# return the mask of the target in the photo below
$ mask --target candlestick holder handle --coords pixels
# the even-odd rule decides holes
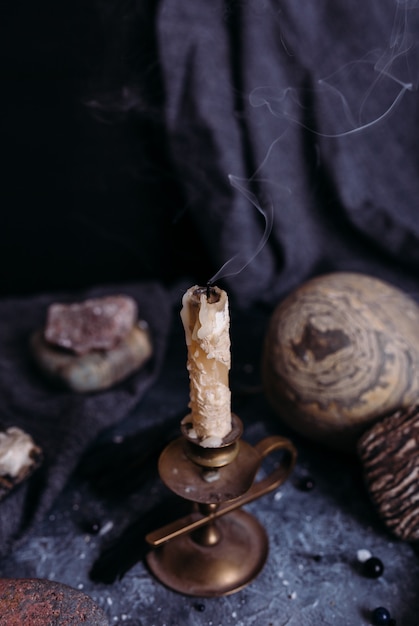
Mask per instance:
[[[285,463],[281,463],[265,478],[253,483],[249,490],[242,495],[230,501],[223,503],[206,515],[202,515],[198,511],[194,514],[186,516],[149,533],[146,537],[147,542],[153,547],[157,547],[175,538],[199,529],[206,525],[227,514],[278,488],[287,478],[293,469],[296,459],[296,450],[287,439],[277,436],[270,436],[261,441],[253,447],[260,455],[260,463],[273,452],[283,450],[289,453]]]
[[[240,468],[246,465],[246,476],[240,488],[241,494],[229,500],[220,501],[218,497],[198,499],[191,514],[162,527],[148,534],[145,539],[154,548],[147,556],[147,562],[151,570],[163,584],[183,594],[205,597],[226,595],[237,591],[245,586],[258,575],[264,564],[268,553],[268,540],[264,529],[254,517],[241,509],[241,507],[276,489],[288,478],[295,464],[297,454],[293,445],[287,438],[272,436],[262,440],[253,447],[241,441],[238,455],[230,464]],[[263,461],[271,454],[280,451],[284,453],[273,471],[260,480],[254,481]],[[178,455],[180,442],[168,445],[168,454],[173,457]],[[196,467],[189,476],[195,476],[195,482],[203,480],[195,472]],[[169,463],[163,459],[162,470],[166,474]],[[227,464],[220,471],[227,475],[230,469]],[[225,488],[221,487],[221,492],[225,499]],[[249,476],[253,478],[253,483],[249,486]],[[186,491],[182,485],[178,493]],[[237,473],[232,466],[233,476]]]

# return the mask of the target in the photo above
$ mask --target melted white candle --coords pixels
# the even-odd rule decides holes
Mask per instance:
[[[181,318],[184,326],[188,355],[187,365],[190,381],[190,404],[191,414],[186,418],[192,422],[193,428],[202,446],[207,447],[218,447],[224,438],[231,430],[231,395],[228,380],[231,358],[229,328],[230,324],[227,293],[217,288],[213,288],[213,296],[208,299],[205,290],[194,285],[185,293],[182,300]]]

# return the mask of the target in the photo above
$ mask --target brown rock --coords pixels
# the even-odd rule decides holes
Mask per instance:
[[[400,538],[409,541],[415,541],[419,539],[419,406],[416,405],[404,410],[399,410],[376,424],[363,435],[358,444],[358,452],[363,466],[366,485],[372,501],[376,506],[381,517],[392,532]]]
[[[86,300],[82,303],[66,304],[53,304],[48,308],[46,325],[44,333],[45,340],[52,344],[72,351],[77,354],[85,354],[90,351],[100,349],[107,350],[112,348],[123,338],[128,334],[133,327],[137,319],[137,305],[131,297],[121,295]]]
[[[81,592],[63,584],[43,579],[0,579],[0,626],[109,626],[109,622],[104,612],[95,604],[91,598]]]
[[[30,344],[33,356],[39,367],[48,378],[75,392],[91,392],[103,390],[119,382],[137,370],[148,360],[152,353],[152,346],[150,337],[146,328],[135,326],[114,348],[107,350],[97,350],[81,355],[77,355],[50,345],[45,341],[42,331],[35,332],[31,337]]]

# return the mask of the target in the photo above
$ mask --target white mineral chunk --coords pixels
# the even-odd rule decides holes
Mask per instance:
[[[372,555],[370,551],[366,549],[359,549],[357,552],[357,560],[361,563],[366,562]]]
[[[23,471],[30,468],[34,463],[30,452],[37,449],[33,440],[29,435],[19,428],[15,427],[10,427],[4,432],[0,432],[0,475],[15,478]]]

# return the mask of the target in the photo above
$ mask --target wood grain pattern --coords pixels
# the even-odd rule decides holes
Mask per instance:
[[[360,434],[375,421],[384,415],[415,402],[419,396],[419,308],[413,300],[401,291],[382,281],[362,274],[348,273],[334,273],[311,280],[290,294],[274,311],[267,331],[262,361],[262,376],[267,396],[280,417],[298,431],[312,438],[343,448],[353,448]]]
[[[358,444],[358,452],[363,466],[366,485],[371,498],[384,522],[398,537],[404,540],[413,541],[419,540],[419,406],[417,405],[405,410],[400,410],[377,423],[362,436]]]

